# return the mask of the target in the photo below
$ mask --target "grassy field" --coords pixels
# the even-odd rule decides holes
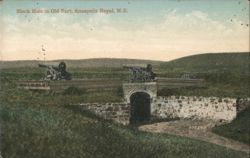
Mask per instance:
[[[181,73],[185,72],[190,73],[224,73],[245,74],[250,74],[249,69],[250,53],[244,52],[246,53],[212,53],[196,55],[181,58],[168,62],[162,63],[160,64],[160,68],[166,72],[171,72],[176,73],[181,72]]]
[[[189,96],[193,95],[204,96],[231,97],[237,98],[240,97],[242,98],[249,97],[249,82],[250,78],[249,69],[249,53],[223,53],[219,54],[206,54],[187,57],[168,62],[156,64],[155,62],[154,70],[158,77],[180,77],[184,73],[189,73],[194,74],[196,78],[200,78],[205,79],[206,87],[202,88],[193,88],[195,87],[188,88],[172,89],[174,90],[164,89],[159,91],[159,95],[184,95]],[[72,67],[68,67],[68,71],[72,74],[73,79],[86,78],[119,78],[123,80],[127,80],[129,75],[129,71],[124,69],[120,66],[114,67],[105,66],[105,64],[101,67],[76,67],[77,64],[74,64],[71,60]],[[41,79],[43,76],[44,70],[40,68],[36,67],[22,67],[16,68],[1,69],[1,75],[6,76],[3,80],[12,80]],[[115,59],[111,60],[107,60],[110,62],[105,61],[108,63],[114,62]],[[124,65],[126,60],[122,60]],[[145,61],[141,62],[138,63],[147,62]],[[75,61],[77,63],[80,61]],[[134,61],[129,63],[136,62]]]
[[[140,132],[132,127],[125,127],[102,120],[86,112],[75,109],[68,108],[60,105],[50,106],[35,104],[26,104],[17,102],[13,103],[1,101],[0,116],[1,114],[1,153],[3,157],[14,158],[26,158],[41,157],[56,158],[81,157],[85,158],[110,157],[128,158],[132,157],[145,158],[160,157],[158,158],[169,157],[173,157],[198,158],[202,157],[207,158],[213,157],[218,158],[225,157],[229,158],[242,157],[247,157],[246,154],[227,149],[219,146],[187,138],[160,134],[153,134],[144,132]]]
[[[223,125],[213,128],[213,132],[226,137],[237,140],[243,142],[247,144],[250,144],[250,120],[249,116],[250,112],[250,107],[248,107],[248,108],[240,112],[235,120],[234,119],[231,123]]]
[[[250,93],[249,91],[250,83],[249,84],[250,76],[249,66],[250,64],[250,53],[218,53],[214,54],[204,54],[185,57],[175,60],[169,62],[161,63],[158,69],[159,75],[166,77],[178,77],[182,74],[188,73],[195,76],[196,78],[200,78],[205,79],[206,83],[206,88],[183,88],[171,90],[166,89],[159,92],[161,96],[162,95],[174,94],[179,95],[195,95],[206,96],[229,97],[234,97],[232,98],[243,97],[241,98],[249,97]]]
[[[215,145],[187,138],[161,134],[152,134],[144,132],[140,132],[133,127],[124,127],[101,119],[85,111],[70,108],[66,105],[70,103],[89,102],[120,102],[122,98],[116,90],[107,92],[98,91],[89,93],[82,91],[75,93],[66,92],[60,93],[36,91],[30,91],[17,89],[15,85],[16,80],[42,79],[43,75],[43,70],[36,67],[21,67],[19,68],[9,68],[1,69],[0,82],[0,98],[1,148],[1,155],[8,158],[21,157],[29,158],[30,157],[86,157],[90,158],[107,157],[167,157],[176,158],[183,157],[198,158],[202,157],[207,158],[213,157],[217,158],[226,157],[232,158],[248,157],[244,153],[231,150]],[[207,87],[203,88],[164,90],[160,93],[163,95],[189,95],[212,96],[243,97],[248,96],[248,83],[249,75],[243,71],[234,69],[229,71],[223,71],[218,67],[216,71],[212,71],[205,73],[199,69],[198,77],[202,77],[206,79]],[[128,72],[120,67],[110,68],[112,67],[85,67],[79,68],[70,66],[68,71],[72,73],[73,78],[94,78],[99,77],[112,78],[114,77],[124,79],[128,76]],[[167,66],[163,64],[154,67],[159,76],[176,77],[187,71],[196,72],[195,68],[186,67],[186,70],[171,69]],[[223,131],[233,129],[227,136],[233,138],[232,133],[239,129],[241,124],[247,120],[239,118],[227,126],[215,128],[215,132],[223,135]],[[241,136],[236,136],[236,139],[247,139],[247,137]],[[245,131],[240,131],[238,135],[245,134]],[[242,63],[240,59],[236,61]],[[180,64],[179,67],[186,66]]]

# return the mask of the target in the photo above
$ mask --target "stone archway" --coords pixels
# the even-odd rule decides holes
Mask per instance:
[[[130,99],[131,95],[137,92],[143,92],[149,94],[151,99],[156,98],[157,96],[157,86],[156,82],[148,82],[144,83],[123,83],[123,86],[124,98],[126,102],[130,103]]]
[[[134,92],[130,97],[130,107],[131,105],[130,112],[130,124],[134,124],[142,122],[150,121],[151,112],[150,99],[150,95],[144,92]]]
[[[129,118],[130,124],[134,124],[138,122],[143,122],[148,121],[150,120],[151,112],[154,111],[154,106],[153,102],[154,102],[157,96],[157,86],[156,82],[147,82],[143,83],[123,83],[123,89],[125,102],[129,104],[130,113],[130,117]]]

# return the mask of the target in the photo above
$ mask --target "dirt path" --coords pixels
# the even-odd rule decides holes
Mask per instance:
[[[211,128],[215,125],[215,123],[208,121],[202,121],[182,120],[177,120],[179,121],[174,121],[157,123],[146,125],[139,126],[139,130],[158,133],[165,133],[182,136],[188,137],[201,140],[215,144],[236,150],[245,152],[249,154],[250,153],[248,145],[241,143],[237,141],[233,140],[217,135],[216,134],[211,132]]]

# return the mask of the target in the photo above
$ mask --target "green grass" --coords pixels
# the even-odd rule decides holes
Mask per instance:
[[[1,97],[0,95],[2,101],[11,102],[9,103],[14,103],[18,102],[28,104],[36,104],[48,106],[61,105],[67,105],[71,103],[73,104],[77,103],[88,102],[120,102],[123,98],[117,94],[118,93],[112,91],[108,91],[104,93],[102,91],[98,91],[94,92],[84,93],[81,95],[77,94],[73,95],[61,93],[55,93],[51,91],[47,92],[41,91],[33,91],[18,89],[17,90],[11,89],[6,90],[5,88],[4,92],[0,92]]]
[[[182,72],[193,73],[223,73],[228,72],[240,74],[245,74],[245,73],[249,74],[249,64],[250,54],[249,52],[241,53],[237,52],[239,53],[212,53],[195,55],[181,58],[168,62],[162,63],[160,67],[165,71],[172,72],[179,72],[184,73]]]
[[[158,72],[160,76],[169,77],[180,77],[181,74],[188,73],[195,75],[197,79],[198,78],[204,79],[206,83],[206,88],[184,88],[172,90],[163,90],[159,93],[162,95],[166,95],[169,93],[173,93],[176,95],[189,95],[206,96],[227,97],[231,97],[235,98],[240,97],[242,98],[249,97],[249,87],[250,73],[249,75],[250,53],[218,53],[214,54],[204,54],[185,57],[168,62],[162,63],[158,68]]]
[[[241,80],[239,84],[227,84],[221,83],[223,84],[217,83],[209,83],[207,82],[205,87],[200,88],[194,87],[179,88],[173,89],[169,89],[165,88],[158,91],[158,95],[163,96],[169,96],[173,95],[184,96],[195,96],[212,97],[210,96],[217,97],[224,97],[239,98],[237,97],[244,98],[249,97],[249,87],[248,89],[249,84],[247,81]]]
[[[13,103],[13,104],[1,102],[0,112],[1,118],[1,153],[3,157],[14,158],[16,157],[21,158],[45,157],[52,158],[85,157],[89,158],[106,157],[117,157],[122,158],[139,157],[144,158],[159,157],[182,157],[189,158],[212,157],[216,158],[225,157],[229,158],[242,157],[248,157],[244,153],[231,150],[215,145],[187,138],[161,134],[153,134],[139,131],[135,129],[122,126],[105,121],[83,111],[74,110],[60,106],[44,106],[28,105],[17,103]]]
[[[231,123],[215,127],[212,131],[218,134],[235,140],[243,142],[247,144],[250,144],[250,136],[249,138],[250,132],[250,116],[249,118],[250,111],[250,107],[248,107],[248,108],[242,111],[238,114],[237,118],[232,121]]]
[[[195,87],[187,88],[182,88],[178,89],[170,90],[173,95],[186,95],[191,96],[189,95],[205,96],[226,97],[238,98],[237,97],[243,98],[248,97],[249,93],[249,83],[250,77],[249,75],[229,73],[208,73],[204,74],[199,74],[198,78],[205,79],[206,87],[202,88],[193,88]],[[95,68],[92,70],[86,69],[73,69],[71,71],[73,79],[86,78],[119,78],[122,80],[128,80],[128,72],[121,70],[117,68]],[[25,69],[21,68],[19,69],[7,69],[1,70],[1,82],[6,83],[10,83],[14,84],[15,80],[40,80],[43,76],[43,71],[37,68],[29,68]],[[162,77],[178,77],[182,73],[175,73],[174,75],[170,72],[164,72],[162,69],[157,76]],[[161,90],[158,95],[168,95],[168,90]],[[115,91],[108,92],[114,94],[117,92]],[[102,99],[108,101],[109,97],[105,98],[107,99]],[[96,94],[100,96],[102,94]],[[104,97],[108,95],[104,95]],[[110,99],[113,100],[113,98]],[[85,99],[88,100],[90,99]]]

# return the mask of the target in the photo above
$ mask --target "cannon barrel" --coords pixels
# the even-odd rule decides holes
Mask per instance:
[[[124,69],[128,69],[129,71],[133,71],[133,72],[137,71],[137,72],[141,71],[145,71],[146,68],[142,67],[128,66],[123,66]]]
[[[144,65],[140,64],[142,65],[123,65],[123,68],[129,69],[136,68],[146,68],[148,66],[146,65],[142,64]]]
[[[45,68],[49,68],[49,66],[44,64],[38,64],[39,67]]]
[[[50,65],[40,64],[38,64],[39,67],[44,68],[51,69],[58,70],[58,67]]]
[[[135,67],[129,66],[123,66],[123,68],[127,69],[131,69]]]
[[[151,70],[152,69],[152,65],[150,64],[129,64],[127,65],[123,65],[123,68],[130,69],[140,69],[144,70],[148,69]]]

